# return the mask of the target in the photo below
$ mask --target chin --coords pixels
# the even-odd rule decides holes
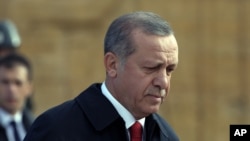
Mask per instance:
[[[155,113],[159,111],[159,105],[155,105],[150,107],[147,109],[148,116],[149,115]]]

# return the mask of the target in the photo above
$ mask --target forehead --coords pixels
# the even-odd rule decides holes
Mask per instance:
[[[134,54],[140,56],[146,60],[157,60],[161,61],[161,60],[165,61],[166,60],[170,63],[177,64],[178,62],[178,47],[177,42],[174,36],[175,35],[162,36],[152,35],[148,35],[140,31],[136,31],[133,35],[133,42],[135,46],[136,50]]]
[[[13,79],[18,79],[23,80],[21,79],[26,80],[28,77],[28,71],[26,67],[22,65],[15,65],[10,68],[4,66],[0,66],[0,79],[6,78]]]

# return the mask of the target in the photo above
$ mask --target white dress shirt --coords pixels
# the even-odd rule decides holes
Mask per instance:
[[[11,121],[15,121],[16,122],[16,126],[17,128],[18,134],[21,140],[23,140],[25,136],[26,132],[23,125],[22,120],[22,112],[18,112],[14,115],[12,115],[7,112],[1,108],[0,109],[0,125],[2,125],[6,132],[7,137],[8,141],[15,141],[15,139],[12,127],[10,124]]]
[[[115,108],[118,113],[123,119],[125,121],[125,125],[128,133],[129,135],[129,130],[128,130],[136,121],[136,120],[133,116],[121,103],[117,101],[109,91],[106,86],[104,81],[101,86],[101,90],[104,95],[112,104]],[[143,119],[138,120],[144,129],[145,118],[141,118]]]

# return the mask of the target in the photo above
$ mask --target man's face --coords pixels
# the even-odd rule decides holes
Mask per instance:
[[[27,68],[21,65],[16,65],[12,68],[6,68],[2,66],[0,66],[0,107],[2,108],[11,114],[15,114],[15,113],[23,108],[26,99],[31,93],[31,85],[29,80],[28,79],[28,73]]]
[[[161,104],[168,93],[170,88],[170,81],[172,72],[174,71],[178,63],[178,48],[176,40],[173,35],[165,36],[161,36],[149,35],[145,34],[139,30],[138,30],[133,33],[133,42],[136,48],[136,50],[133,54],[128,57],[124,65],[124,66],[118,64],[117,75],[114,81],[114,95],[118,101],[128,109],[133,115],[137,119],[147,116],[158,111]]]

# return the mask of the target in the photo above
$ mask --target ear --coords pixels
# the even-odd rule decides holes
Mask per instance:
[[[106,70],[107,75],[111,77],[115,77],[117,76],[117,72],[119,60],[117,56],[111,52],[109,52],[105,54],[104,59],[104,63]]]

